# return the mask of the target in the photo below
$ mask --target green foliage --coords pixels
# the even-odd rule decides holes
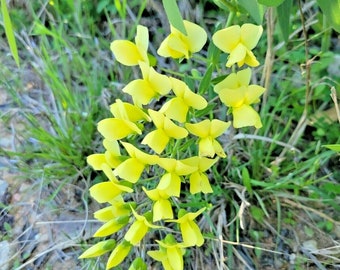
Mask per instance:
[[[173,26],[184,34],[186,34],[186,30],[184,26],[182,17],[177,4],[176,1],[177,0],[162,0],[165,11],[167,15],[169,21],[172,26]]]
[[[340,15],[339,17],[340,11],[340,0],[317,0],[317,2],[320,7],[322,11],[325,16],[326,20],[328,21],[332,28],[333,28],[338,32],[340,32]]]
[[[11,21],[7,7],[6,0],[1,0],[1,10],[3,18],[4,24],[5,32],[7,39],[13,58],[14,58],[17,65],[18,67],[20,64],[18,52],[18,51],[14,34],[14,29],[13,29]]]

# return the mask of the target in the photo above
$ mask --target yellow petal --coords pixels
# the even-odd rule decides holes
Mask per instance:
[[[144,237],[148,231],[149,229],[149,227],[145,225],[146,224],[142,221],[137,220],[132,224],[126,233],[124,237],[124,239],[134,245],[138,244]]]
[[[122,142],[122,144],[127,151],[130,156],[130,157],[134,157],[140,162],[144,164],[146,164],[153,165],[157,163],[159,158],[157,155],[152,155],[145,153],[137,148],[131,144],[130,143]]]
[[[157,51],[158,54],[163,57],[171,57],[175,59],[183,57],[184,53],[183,52],[175,51],[169,46],[169,42],[174,46],[173,44],[175,43],[175,47],[182,47],[179,45],[176,46],[176,38],[177,40],[177,42],[180,43],[180,39],[179,41],[177,36],[174,37],[173,34],[170,34],[169,36],[165,38],[163,42],[161,43],[159,48]],[[170,41],[174,39],[175,39],[175,41]]]
[[[87,157],[87,163],[95,170],[102,170],[102,164],[106,163],[106,161],[105,154],[93,154]]]
[[[153,150],[158,154],[159,154],[164,150],[167,145],[169,141],[169,137],[162,129],[158,129],[148,133],[144,138],[141,143],[144,144],[146,144]]]
[[[252,51],[248,50],[246,52],[246,57],[245,55],[244,61],[248,66],[255,67],[259,65],[259,63],[256,58]],[[243,65],[238,65],[241,66]]]
[[[243,105],[245,101],[245,97],[247,89],[247,87],[243,86],[242,87],[235,89],[230,89],[226,88],[221,90],[219,93],[219,97],[222,102],[227,106],[232,107],[239,107]]]
[[[183,100],[187,105],[188,106],[192,107],[198,110],[200,110],[204,109],[207,105],[208,104],[206,100],[201,96],[193,92],[188,88],[187,88],[184,94]]]
[[[117,245],[117,246],[112,252],[109,258],[108,259],[106,267],[106,270],[110,269],[120,264],[127,256],[131,250],[132,249],[132,245],[126,241],[123,241],[123,242]]]
[[[266,89],[262,87],[257,85],[250,85],[247,90],[245,100],[245,104],[249,105],[255,103],[256,103],[260,101],[259,98],[264,92],[265,90]]]
[[[154,98],[156,95],[156,93],[148,81],[140,79],[136,79],[138,80],[134,80],[127,85],[122,89],[122,91],[129,94],[132,98],[134,102],[137,106],[145,105],[149,103],[153,97]]]
[[[262,26],[261,25],[259,26],[252,24],[246,23],[241,26],[241,42],[250,50],[252,50],[257,44],[262,34],[263,30]]]
[[[193,124],[189,123],[186,123],[185,126],[188,131],[192,134],[201,138],[205,138],[205,137],[209,136],[210,128],[211,124],[210,120],[206,119],[198,123]]]
[[[90,193],[90,194],[97,202],[101,203],[108,202],[112,200],[117,196],[121,194],[123,191],[128,192],[132,192],[132,189],[122,185],[116,185],[112,182],[110,181],[106,181],[108,182],[104,182],[96,184],[89,189]]]
[[[229,122],[225,122],[217,119],[213,119],[211,122],[210,130],[210,134],[212,138],[215,138],[223,134],[228,127],[229,127],[231,123]]]
[[[101,120],[98,124],[98,130],[104,137],[105,138],[112,140],[119,140],[131,134],[136,133],[141,134],[141,130],[133,123],[129,121],[121,119],[111,118],[106,118],[108,119]]]
[[[227,77],[217,84],[215,85],[214,90],[215,92],[219,94],[223,89],[235,89],[239,87],[238,79],[237,78],[237,74],[235,73],[231,73],[231,74],[227,76]]]
[[[164,119],[165,117],[163,113],[149,109],[148,112],[148,113],[154,124],[158,129],[162,129],[164,126]]]
[[[172,84],[168,76],[158,73],[153,69],[155,68],[150,67],[149,75],[148,80],[150,84],[154,91],[163,96],[164,95],[168,94],[172,87]]]
[[[232,112],[233,116],[233,125],[235,128],[239,128],[249,126],[255,126],[256,128],[260,128],[262,127],[262,123],[259,115],[253,108],[248,105],[244,105],[238,108],[234,108]]]
[[[215,150],[213,144],[213,140],[211,137],[207,137],[205,138],[201,138],[199,141],[199,156],[205,156],[213,158],[215,155]]]
[[[114,219],[111,220],[102,225],[94,234],[93,237],[104,237],[115,233],[121,229],[128,223],[129,218],[128,216],[126,217],[122,217]]]
[[[200,51],[203,47],[206,42],[207,38],[207,35],[204,29],[198,25],[194,23],[184,20],[183,22],[186,30],[187,32],[187,36],[188,48],[191,53],[194,53]]]
[[[218,141],[217,140],[213,140],[213,144],[214,150],[217,155],[222,158],[225,158],[226,156],[226,155],[222,147]]]
[[[129,158],[123,162],[114,170],[114,174],[118,176],[123,179],[132,183],[136,183],[138,181],[142,174],[145,167],[145,164],[142,163],[135,158]]]
[[[194,172],[190,177],[190,192],[191,194],[195,194],[200,192],[207,193],[212,193],[213,191],[209,182],[209,180],[207,176],[203,173],[198,172]]]
[[[180,249],[181,248],[174,247],[172,248],[167,248],[167,256],[169,259],[169,263],[171,266],[173,270],[183,270],[184,265],[182,253]]]
[[[125,40],[116,40],[111,43],[110,48],[114,55],[117,61],[124,65],[128,66],[132,66],[137,65],[139,61],[143,61],[143,58],[139,51],[138,47],[133,42]]]
[[[120,148],[117,140],[104,139],[103,141],[103,145],[105,149],[112,153],[112,154],[116,156],[120,156]]]
[[[122,102],[121,100],[117,99],[115,103],[110,106],[110,110],[112,114],[113,114],[115,118],[119,118],[131,121],[131,122],[135,123],[141,120],[143,120],[150,121],[150,120],[149,116],[138,107],[134,105],[127,102]]]
[[[169,200],[162,199],[160,200],[155,202],[153,208],[153,222],[155,222],[164,219],[173,219],[173,215],[172,206]]]
[[[241,86],[248,86],[250,82],[251,76],[251,70],[250,68],[246,68],[236,73],[237,80],[238,84],[236,87],[228,87],[231,88],[239,88]]]
[[[246,54],[246,48],[243,44],[239,43],[231,52],[229,56],[228,60],[226,64],[227,67],[231,67],[233,64],[238,63],[245,60]],[[238,65],[241,66],[243,65]]]
[[[96,257],[106,253],[107,252],[111,250],[112,250],[115,245],[115,240],[111,239],[107,240],[99,242],[88,249],[79,256],[79,259]]]
[[[105,154],[106,161],[108,165],[112,168],[116,168],[122,161],[121,157],[113,154],[112,152],[108,151],[106,151]]]
[[[137,28],[135,40],[135,43],[138,49],[140,54],[141,54],[142,58],[145,63],[149,63],[149,61],[147,55],[148,45],[149,41],[149,37],[148,28],[144,26],[140,25],[138,25]]]
[[[172,137],[170,138],[181,139],[187,137],[188,133],[188,131],[187,130],[183,128],[178,126],[172,122],[169,118],[165,118],[164,121],[164,131],[167,136]]]
[[[179,197],[181,188],[181,177],[174,173],[165,173],[161,178],[159,183],[157,187],[157,189],[163,190],[168,196],[174,196]]]
[[[186,104],[182,98],[175,97],[165,103],[160,110],[160,112],[162,112],[168,117],[181,123],[184,123],[186,120],[187,113],[189,109],[188,105]]]
[[[231,53],[234,48],[238,45],[240,41],[241,33],[240,26],[236,25],[217,31],[213,36],[212,39],[213,39],[213,43],[221,50],[227,53]]]

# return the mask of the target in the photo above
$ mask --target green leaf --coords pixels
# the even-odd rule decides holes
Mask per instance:
[[[328,21],[333,29],[340,33],[340,0],[317,0],[317,2],[326,18],[328,19]]]
[[[18,67],[20,66],[20,64],[18,52],[16,42],[12,25],[7,7],[6,2],[6,0],[1,0],[1,10],[3,18],[4,24],[5,32],[10,49],[13,57]]]
[[[249,173],[246,167],[243,167],[242,170],[242,176],[243,184],[245,187],[250,196],[252,196],[253,192],[251,184],[251,180],[249,174]]]
[[[258,0],[259,3],[266,6],[278,6],[286,0]]]
[[[284,41],[287,43],[289,38],[290,30],[290,17],[293,0],[287,0],[277,7],[277,13],[280,30],[281,30]]]
[[[169,21],[172,26],[181,32],[185,35],[187,34],[180,11],[176,2],[176,0],[162,0],[165,11]]]
[[[211,82],[212,73],[213,69],[213,65],[211,63],[208,68],[199,85],[198,93],[201,94],[205,93],[207,89],[208,89]]]
[[[334,151],[340,152],[340,144],[331,144],[329,145],[325,145],[323,146]]]
[[[238,0],[239,4],[247,11],[257,24],[262,24],[263,20],[264,11],[264,7],[263,6],[258,4],[257,0]]]

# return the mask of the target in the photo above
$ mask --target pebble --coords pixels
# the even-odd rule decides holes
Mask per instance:
[[[11,257],[11,250],[10,245],[8,241],[3,241],[1,242],[0,243],[0,269],[4,270],[8,270],[9,268],[9,264]]]

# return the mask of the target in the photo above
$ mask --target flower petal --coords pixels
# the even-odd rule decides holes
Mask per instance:
[[[256,128],[260,128],[262,127],[262,123],[259,115],[251,106],[247,105],[243,105],[243,106],[237,108],[233,108],[232,112],[233,116],[233,125],[235,128],[239,128],[249,126],[255,126]]]
[[[213,38],[213,43],[221,50],[227,53],[231,53],[240,41],[241,34],[241,30],[239,25],[235,25],[218,31],[213,35],[212,40]]]
[[[233,64],[241,62],[243,60],[244,62],[244,59],[246,56],[247,49],[246,48],[243,44],[239,43],[231,52],[229,56],[228,60],[226,64],[227,67],[231,67]],[[238,65],[241,66],[243,65]]]
[[[225,122],[217,119],[213,119],[211,122],[210,131],[210,135],[214,138],[215,138],[223,134],[228,127],[229,127],[231,123],[229,122]]]
[[[165,132],[167,136],[172,137],[170,138],[180,139],[184,138],[188,136],[188,132],[186,129],[179,126],[178,126],[172,122],[169,118],[165,118],[164,121],[164,132]]]
[[[200,51],[203,47],[207,40],[207,35],[204,29],[200,26],[196,24],[186,20],[183,21],[186,30],[187,32],[187,39],[188,47],[190,52],[193,53]]]
[[[95,170],[102,170],[102,164],[106,163],[106,161],[105,154],[92,154],[87,157],[87,163]]]
[[[162,129],[158,129],[148,133],[144,138],[141,143],[147,145],[158,154],[159,154],[164,150],[167,145],[169,141],[169,137]]]
[[[192,134],[198,137],[203,138],[208,136],[209,135],[211,123],[210,120],[206,119],[198,123],[190,124],[192,123],[186,123],[185,126],[188,131]]]
[[[247,90],[245,100],[245,104],[249,104],[248,105],[259,102],[260,101],[259,98],[264,92],[265,90],[266,89],[262,87],[257,85],[250,85]]]
[[[134,158],[129,158],[123,162],[114,170],[114,174],[119,177],[123,179],[132,183],[136,183],[139,179],[145,167],[145,164],[141,163],[138,159]]]
[[[156,96],[156,93],[154,89],[153,89],[148,81],[142,79],[138,79],[132,81],[122,89],[122,91],[129,94],[132,98],[134,103],[138,106],[144,105],[148,104],[151,100],[153,98]]]
[[[112,252],[108,259],[106,267],[106,270],[110,269],[120,264],[127,256],[131,250],[132,246],[129,242],[125,241],[121,242],[123,243],[118,244],[114,250]]]
[[[262,34],[263,30],[262,26],[261,25],[259,26],[252,24],[246,23],[241,26],[241,42],[250,50],[252,50],[257,44]]]
[[[139,65],[138,64],[138,62],[144,60],[142,55],[141,55],[137,46],[133,42],[125,40],[116,40],[111,43],[110,48],[114,55],[117,61],[124,65],[129,66]]]
[[[121,119],[113,118],[102,119],[98,124],[98,130],[104,137],[105,138],[112,140],[119,140],[131,134],[136,133],[141,134],[141,130],[133,123],[129,121]]]

